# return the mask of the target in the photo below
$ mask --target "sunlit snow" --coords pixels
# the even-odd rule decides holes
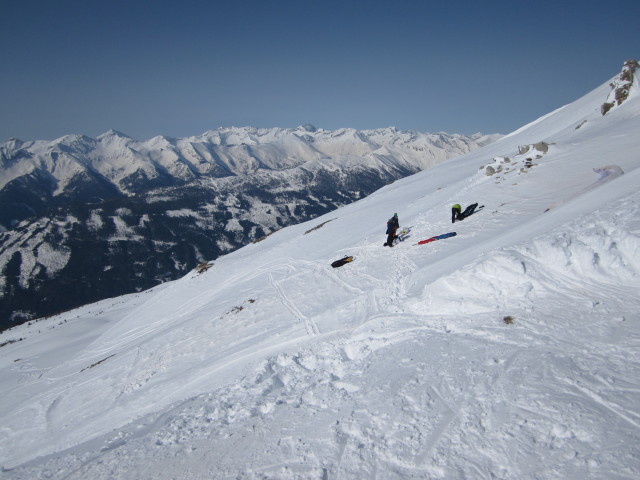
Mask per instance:
[[[3,479],[496,479],[640,478],[640,148],[640,96],[634,94],[604,117],[600,111],[611,90],[607,82],[584,97],[483,148],[387,186],[364,199],[312,221],[281,230],[180,279],[137,294],[107,300],[0,334],[0,461]],[[409,237],[392,248],[384,247],[386,220],[396,211]],[[451,205],[478,203],[485,207],[461,222],[451,223]],[[420,246],[417,241],[453,231],[458,235]],[[334,270],[329,263],[348,254],[355,261]],[[231,130],[220,142],[250,142]]]

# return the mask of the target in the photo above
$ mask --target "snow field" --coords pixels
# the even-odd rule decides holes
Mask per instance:
[[[69,320],[42,337],[29,325],[4,334],[2,338],[26,337],[0,349],[0,380],[6,395],[0,399],[0,457],[3,479],[342,479],[533,479],[637,478],[640,472],[640,256],[640,195],[637,191],[637,97],[605,118],[598,113],[606,91],[603,87],[486,148],[385,187],[363,200],[308,223],[281,230],[263,240],[219,259],[203,275],[194,273],[137,296],[102,303],[98,314],[91,306],[50,320],[41,326]],[[522,175],[518,167],[490,177],[478,168],[497,158],[517,158],[518,146],[548,141],[549,151]],[[409,238],[392,248],[384,248],[384,221],[396,211],[403,226],[411,227]],[[478,202],[486,207],[460,223],[450,224],[450,206]],[[417,247],[417,240],[456,230],[457,236]],[[596,169],[612,166],[625,173],[602,182]],[[329,263],[348,254],[356,261],[334,270]]]
[[[53,461],[67,478],[117,478],[135,470],[141,477],[213,478],[253,478],[360,478],[384,472],[385,478],[414,478],[483,477],[487,471],[502,478],[576,477],[615,474],[624,478],[626,466],[637,465],[633,450],[639,419],[633,412],[638,401],[638,360],[627,356],[638,340],[637,303],[625,303],[637,293],[638,203],[638,194],[624,201],[617,215],[611,216],[607,208],[525,243],[498,250],[424,287],[423,295],[408,298],[402,278],[410,275],[425,254],[407,241],[380,256],[378,245],[356,247],[357,261],[348,269],[333,270],[316,262],[285,258],[229,280],[232,285],[256,285],[234,295],[248,300],[229,302],[214,319],[217,340],[189,336],[168,348],[160,332],[175,332],[180,322],[171,317],[126,334],[115,329],[101,336],[100,356],[114,350],[108,338],[131,342],[150,334],[159,337],[139,346],[135,359],[125,357],[122,363],[131,366],[131,375],[118,401],[141,388],[140,402],[157,395],[148,386],[154,376],[165,376],[169,364],[184,377],[188,363],[180,367],[174,353],[190,358],[212,348],[229,347],[208,356],[207,364],[224,368],[242,360],[231,353],[252,351],[246,375],[231,385],[177,404],[160,417],[152,413],[144,420],[103,438],[99,453],[88,447],[81,459]],[[274,332],[245,337],[237,333],[270,316],[283,321],[276,337],[295,332],[299,341],[273,346],[274,356],[258,349],[262,335],[273,340]],[[210,291],[202,290],[178,308],[190,323],[209,307]],[[133,315],[150,318],[165,309],[160,301],[134,311]],[[211,279],[203,275],[186,279],[183,286]],[[448,246],[443,242],[429,245],[437,256]],[[88,465],[77,473],[68,472],[70,463]],[[158,393],[177,380],[166,380],[157,387]],[[271,295],[258,289],[265,278]],[[78,412],[77,395],[67,407]],[[55,422],[52,407],[47,423],[54,428]],[[464,221],[480,221],[482,212]],[[119,376],[125,366],[112,364]],[[513,324],[504,323],[503,316],[512,316]],[[211,380],[213,371],[199,368]],[[600,418],[613,419],[614,429]],[[251,363],[266,354],[252,370]],[[174,303],[175,292],[164,301]],[[138,403],[127,407],[143,411]]]

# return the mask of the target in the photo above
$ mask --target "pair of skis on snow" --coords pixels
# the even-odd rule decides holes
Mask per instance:
[[[457,232],[451,232],[439,235],[423,240],[422,240],[417,243],[412,245],[421,245],[433,242],[434,241],[449,238],[457,235]],[[395,244],[408,238],[408,234],[411,228],[411,226],[402,230],[398,236],[394,240],[394,244]]]
[[[404,227],[404,228],[400,230],[399,234],[393,239],[393,245],[405,240],[407,238],[410,231],[412,227]],[[383,245],[383,246],[387,246],[387,245],[386,241]]]
[[[421,245],[429,243],[438,240],[449,238],[457,235],[457,233],[455,232],[450,232],[448,233],[436,236],[420,241],[416,244],[413,245]]]

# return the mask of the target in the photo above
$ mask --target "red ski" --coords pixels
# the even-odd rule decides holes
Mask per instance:
[[[451,232],[449,233],[440,235],[432,237],[428,239],[424,240],[418,242],[417,245],[421,245],[432,242],[438,240],[452,237],[457,235],[457,233],[455,232]]]

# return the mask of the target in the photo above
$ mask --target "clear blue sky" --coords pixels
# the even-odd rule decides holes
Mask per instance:
[[[476,1],[387,0],[383,1],[197,0],[145,1],[127,0],[0,0],[0,141],[15,137],[25,140],[52,139],[74,132],[94,137],[112,128],[140,140],[159,135],[185,137],[223,126],[292,127],[308,123],[327,129],[346,127],[365,129],[390,126],[423,132],[476,133],[507,133],[579,97],[618,74],[625,60],[640,57],[640,0]]]

